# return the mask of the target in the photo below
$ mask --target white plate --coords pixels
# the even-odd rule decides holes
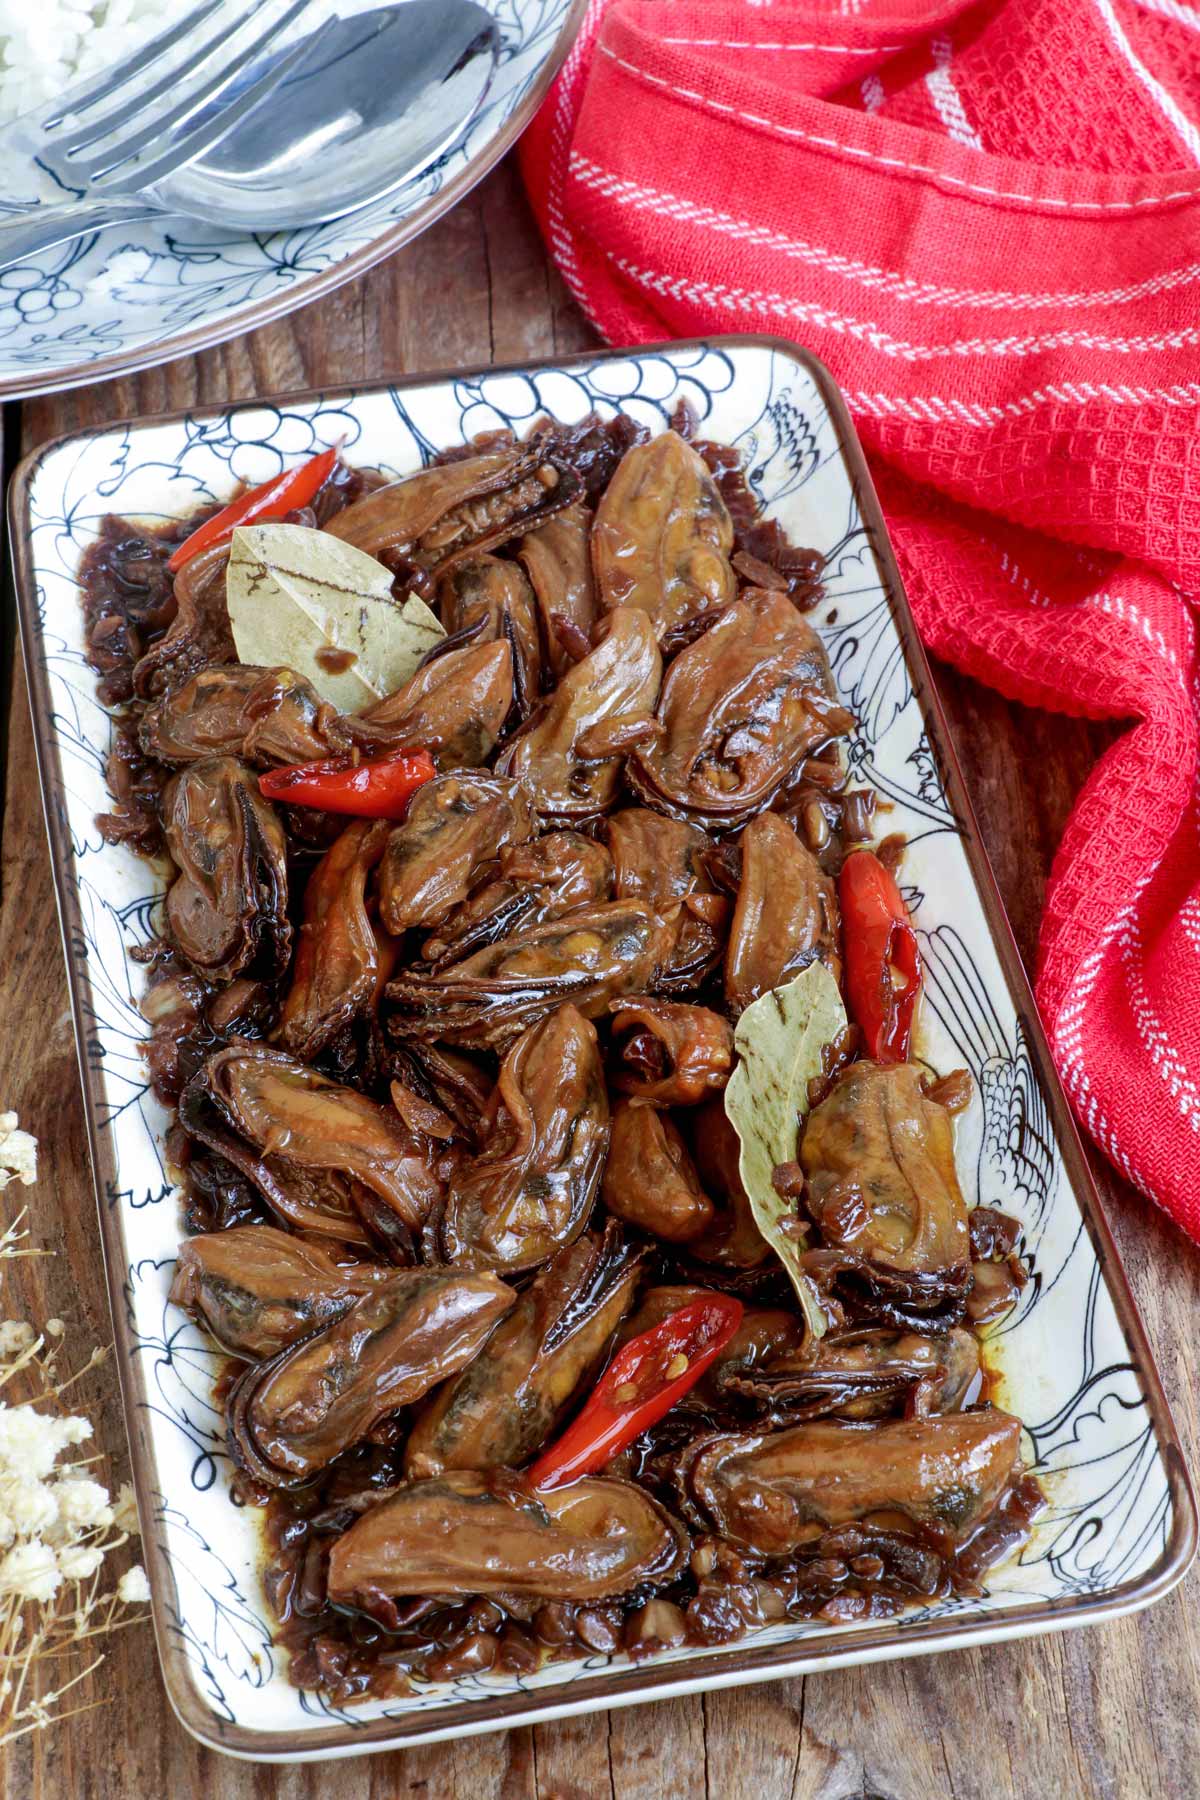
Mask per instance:
[[[0,272],[0,399],[53,391],[160,363],[207,347],[276,319],[364,272],[427,228],[486,174],[526,127],[568,51],[584,15],[587,0],[479,0],[495,16],[501,37],[500,59],[486,101],[461,142],[406,188],[340,221],[249,237],[179,218],[112,228]],[[341,12],[365,10],[380,0],[342,0]]]
[[[906,1653],[986,1642],[1127,1611],[1165,1593],[1184,1572],[1195,1546],[1195,1513],[1172,1425],[982,852],[848,416],[822,366],[776,340],[733,339],[579,358],[566,363],[122,425],[58,440],[22,465],[12,502],[19,599],[73,999],[134,1465],[167,1690],[183,1722],[205,1742],[234,1754],[288,1760],[453,1736],[637,1700]],[[106,511],[157,519],[176,516],[342,438],[350,460],[410,472],[438,448],[506,423],[523,433],[544,411],[568,421],[619,406],[658,431],[681,398],[692,403],[705,434],[741,447],[753,489],[794,540],[825,553],[825,599],[816,611],[843,697],[861,722],[850,752],[858,775],[893,801],[887,824],[910,840],[902,874],[929,972],[919,1053],[939,1071],[969,1066],[977,1096],[958,1126],[958,1161],[968,1204],[990,1203],[1020,1218],[1032,1282],[991,1341],[1003,1402],[1020,1415],[1051,1503],[1019,1558],[991,1574],[984,1597],[943,1601],[894,1621],[858,1627],[778,1626],[717,1651],[681,1650],[642,1665],[595,1656],[526,1677],[466,1676],[405,1699],[342,1710],[288,1686],[259,1583],[255,1515],[231,1506],[221,1417],[209,1395],[215,1358],[198,1330],[166,1302],[180,1222],[161,1152],[166,1116],[146,1087],[137,999],[145,977],[128,952],[148,939],[158,891],[146,862],[101,843],[93,818],[109,804],[103,775],[111,728],[85,661],[76,567]]]

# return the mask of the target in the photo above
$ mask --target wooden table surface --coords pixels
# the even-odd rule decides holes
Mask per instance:
[[[0,1800],[297,1800],[314,1795],[345,1800],[694,1800],[1074,1800],[1074,1796],[1181,1800],[1200,1795],[1200,1576],[1195,1572],[1160,1606],[1115,1624],[993,1647],[810,1676],[341,1763],[268,1767],[237,1763],[199,1748],[175,1721],[162,1692],[150,1626],[120,1634],[82,1698],[104,1703],[13,1748],[0,1769]],[[595,340],[547,262],[511,167],[504,166],[426,236],[366,277],[285,321],[200,355],[132,377],[9,408],[3,442],[7,464],[57,433],[126,416],[362,379],[574,351]],[[108,1340],[110,1330],[67,997],[23,681],[10,641],[2,672],[8,711],[0,902],[0,1106],[15,1109],[41,1142],[39,1186],[29,1192],[35,1239],[59,1255],[16,1265],[0,1292],[0,1317],[63,1317],[79,1351]],[[1046,874],[1074,796],[1113,734],[1091,725],[1014,706],[944,668],[938,681],[1021,951],[1032,963]],[[1192,1465],[1196,1467],[1200,1253],[1097,1158],[1100,1187]],[[78,1390],[120,1479],[127,1454],[114,1374],[101,1369]]]

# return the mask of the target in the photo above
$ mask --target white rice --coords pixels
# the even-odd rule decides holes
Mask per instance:
[[[185,0],[0,0],[0,126],[59,94],[79,76],[91,74],[120,59],[186,9]]]

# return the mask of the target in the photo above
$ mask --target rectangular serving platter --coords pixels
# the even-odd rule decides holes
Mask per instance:
[[[780,339],[736,337],[589,354],[558,362],[429,377],[120,424],[57,439],[24,461],[13,481],[9,511],[21,629],[67,964],[128,1430],[166,1692],[185,1727],[218,1751],[267,1761],[330,1757],[508,1727],[601,1708],[897,1656],[976,1645],[1113,1617],[1161,1598],[1185,1573],[1197,1541],[1194,1503],[1170,1413],[1104,1219],[979,836],[853,426],[830,375],[817,360]],[[482,430],[624,410],[657,432],[684,399],[698,416],[700,433],[737,446],[765,512],[825,556],[824,598],[811,617],[825,639],[842,698],[860,721],[850,751],[855,776],[891,802],[885,828],[908,836],[902,878],[928,969],[917,1055],[939,1072],[969,1067],[976,1096],[958,1126],[958,1165],[967,1200],[1017,1215],[1032,1282],[989,1340],[997,1398],[1026,1422],[1025,1453],[1041,1474],[1050,1504],[1019,1557],[991,1574],[983,1597],[946,1600],[881,1624],[774,1626],[721,1649],[678,1650],[641,1664],[595,1656],[519,1677],[467,1676],[400,1699],[345,1709],[289,1686],[258,1576],[260,1540],[254,1514],[230,1504],[222,1420],[209,1392],[216,1359],[200,1332],[166,1300],[181,1225],[162,1145],[167,1116],[149,1091],[140,1054],[142,970],[129,953],[152,936],[162,872],[99,836],[111,726],[86,663],[76,571],[106,512],[157,522],[186,514],[342,438],[348,460],[402,475]]]

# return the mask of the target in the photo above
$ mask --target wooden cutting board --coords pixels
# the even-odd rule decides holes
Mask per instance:
[[[1159,1607],[1111,1626],[667,1702],[367,1759],[292,1767],[251,1767],[199,1749],[172,1717],[163,1694],[149,1625],[114,1637],[104,1666],[77,1694],[84,1711],[0,1754],[0,1800],[309,1800],[400,1800],[902,1800],[1187,1799],[1200,1793],[1200,1577],[1195,1572]],[[550,268],[510,164],[392,261],[294,317],[195,357],[125,379],[5,409],[5,467],[55,434],[120,417],[416,371],[537,357],[586,348],[595,338]],[[6,1267],[0,1285],[0,1317],[65,1320],[78,1361],[110,1334],[62,959],[19,655],[13,672],[11,600],[0,679],[8,709],[0,903],[0,1108],[14,1108],[41,1143],[38,1187],[4,1192],[0,1217],[29,1199],[34,1240],[59,1254]],[[1105,728],[1025,710],[942,668],[938,681],[1021,951],[1032,965],[1046,874],[1074,795],[1113,735]],[[1098,1179],[1191,1461],[1196,1461],[1200,1253],[1097,1159]],[[117,1482],[128,1470],[114,1370],[94,1371],[77,1389]]]

